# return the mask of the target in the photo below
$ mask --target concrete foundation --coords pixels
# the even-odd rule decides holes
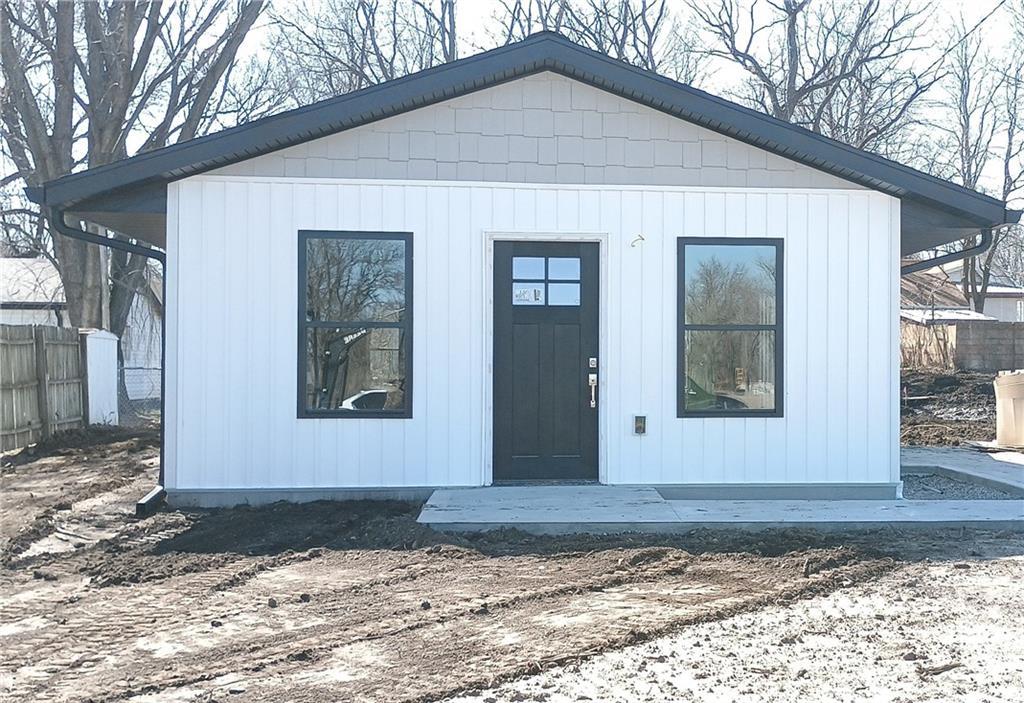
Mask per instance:
[[[402,487],[400,488],[278,488],[256,489],[203,489],[167,490],[167,503],[173,507],[194,507],[205,508],[232,507],[240,505],[263,505],[281,501],[298,502],[309,502],[323,500],[392,500],[422,503],[428,499],[435,489],[431,487]]]
[[[457,532],[514,528],[537,534],[624,532],[677,533],[702,528],[721,528],[755,530],[790,527],[842,530],[894,527],[900,529],[932,529],[940,527],[983,527],[993,529],[1024,529],[1024,501],[796,500],[667,500],[653,487],[587,486],[534,486],[436,490],[422,509],[418,521],[439,530]]]

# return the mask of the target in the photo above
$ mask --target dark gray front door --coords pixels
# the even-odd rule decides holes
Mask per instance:
[[[599,247],[598,243],[528,242],[496,242],[494,250],[494,451],[494,481],[549,480],[598,480],[598,410],[596,381],[600,372],[598,355],[599,285]]]

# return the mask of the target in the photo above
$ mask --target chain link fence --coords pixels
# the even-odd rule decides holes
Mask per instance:
[[[159,366],[135,366],[121,365],[119,369],[119,407],[120,425],[125,426],[138,426],[159,423],[161,404],[161,370]]]

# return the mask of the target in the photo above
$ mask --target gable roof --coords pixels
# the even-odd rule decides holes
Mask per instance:
[[[853,182],[902,198],[902,253],[916,252],[971,235],[981,229],[1019,220],[1020,212],[1007,210],[1001,201],[782,121],[575,44],[557,33],[541,32],[522,41],[367,88],[92,169],[66,176],[27,192],[39,204],[66,208],[87,219],[162,246],[166,205],[166,183],[439,102],[541,71],[555,72]]]

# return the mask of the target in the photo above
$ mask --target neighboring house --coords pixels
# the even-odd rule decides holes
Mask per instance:
[[[0,258],[0,324],[70,326],[67,314],[64,293],[58,271],[47,258]],[[160,320],[162,306],[159,280],[155,276],[150,282],[150,290],[135,297],[121,342],[124,361],[122,370],[129,400],[154,400],[160,398],[161,337]]]
[[[994,317],[973,311],[961,289],[957,284],[953,283],[941,268],[937,267],[932,270],[915,272],[901,276],[901,319],[918,324],[935,324],[965,321],[994,320]],[[902,264],[911,264],[914,260],[906,259]]]
[[[44,258],[0,258],[0,324],[65,326],[67,321],[66,306],[59,274],[51,262]]]
[[[986,294],[983,311],[985,315],[1004,322],[1024,322],[1024,287],[1017,286],[1004,271],[995,266]],[[963,279],[963,262],[956,262],[942,266],[941,270],[955,286],[960,287]]]
[[[589,481],[666,486],[674,495],[892,497],[899,493],[899,259],[1019,218],[999,201],[807,131],[546,34],[367,89],[63,178],[30,192],[31,198],[168,250],[165,485],[171,502],[209,504],[356,495],[423,496],[433,487],[528,481]]]

